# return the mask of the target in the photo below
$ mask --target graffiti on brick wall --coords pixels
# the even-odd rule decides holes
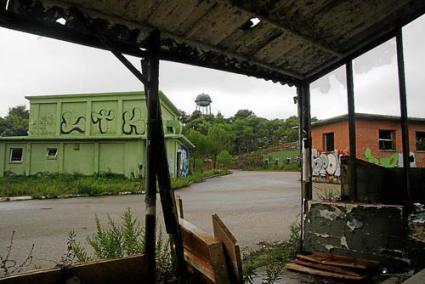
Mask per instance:
[[[330,176],[339,177],[341,174],[341,157],[343,153],[337,150],[329,152],[321,152],[316,149],[312,149],[312,175],[318,177],[323,177]]]
[[[395,152],[383,157],[377,158],[379,157],[375,157],[370,148],[366,148],[364,154],[364,155],[366,159],[369,163],[373,163],[380,166],[388,168],[403,167],[403,154],[401,153]],[[414,153],[410,152],[410,167],[416,167],[415,157]]]

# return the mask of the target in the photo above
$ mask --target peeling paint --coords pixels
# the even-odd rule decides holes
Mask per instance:
[[[363,223],[360,221],[354,218],[350,221],[346,221],[348,222],[346,224],[348,228],[352,231],[354,231],[355,230],[363,227]]]
[[[326,246],[325,244],[325,248],[329,251],[330,251],[335,248],[334,246],[327,244]]]
[[[328,238],[331,236],[328,234],[323,234],[317,233],[313,233],[314,235],[320,237],[324,238]]]
[[[334,211],[326,210],[320,210],[319,212],[320,216],[327,219],[332,221],[333,220],[343,215],[343,213],[339,208],[335,207],[333,207]]]
[[[345,247],[345,248],[349,249],[346,237],[344,236],[343,235],[340,239],[340,242],[341,246]]]

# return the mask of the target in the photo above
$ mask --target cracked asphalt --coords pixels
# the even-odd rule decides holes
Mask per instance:
[[[300,211],[300,194],[299,173],[285,172],[241,171],[235,171],[230,175],[213,178],[175,192],[176,196],[181,196],[183,202],[185,219],[208,232],[212,232],[211,215],[217,213],[233,233],[242,247],[254,248],[259,241],[270,242],[287,239],[289,235],[289,227],[296,219]],[[118,219],[126,208],[131,208],[142,222],[144,218],[144,195],[132,195],[128,196],[118,196],[27,201],[5,202],[0,202],[0,254],[5,254],[11,234],[15,230],[15,237],[12,255],[12,259],[23,259],[34,243],[33,264],[43,267],[53,267],[65,253],[67,236],[70,230],[75,230],[80,241],[84,243],[86,236],[95,232],[95,215],[105,221],[108,213],[113,219]],[[161,223],[162,218],[158,196],[158,218]]]

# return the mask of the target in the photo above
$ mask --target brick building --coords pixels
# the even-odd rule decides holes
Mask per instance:
[[[356,113],[356,141],[357,149],[356,154],[357,158],[386,167],[402,167],[402,143],[400,118],[395,116]],[[339,176],[340,171],[339,167],[341,155],[349,155],[349,144],[348,115],[343,115],[327,119],[318,121],[312,124],[313,162],[313,175],[318,176],[326,176],[331,175]],[[425,119],[421,118],[409,118],[409,141],[412,160],[411,167],[425,167]]]

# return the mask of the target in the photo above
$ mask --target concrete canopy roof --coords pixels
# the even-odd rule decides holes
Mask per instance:
[[[392,37],[398,29],[421,15],[425,13],[425,1],[421,0],[272,0],[255,1],[235,0],[147,0],[143,1],[115,0],[0,0],[0,26],[96,47],[108,49],[102,42],[101,37],[107,38],[114,49],[127,54],[138,56],[145,54],[146,39],[152,30],[157,29],[161,34],[161,59],[233,72],[291,85],[304,81],[311,81],[340,66],[350,59]]]

